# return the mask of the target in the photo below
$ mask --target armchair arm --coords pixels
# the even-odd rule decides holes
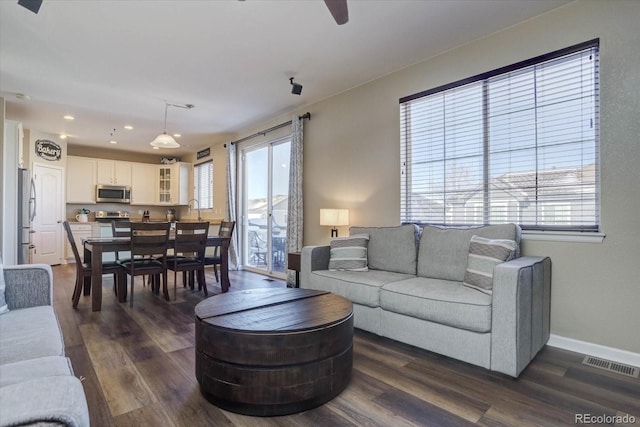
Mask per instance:
[[[52,376],[9,385],[0,388],[0,425],[59,425],[71,427],[87,427],[90,423],[87,403],[82,384],[78,378],[70,375]]]
[[[304,246],[301,252],[301,284],[305,284],[310,283],[309,277],[312,271],[319,270],[327,270],[329,265],[330,253],[330,246]]]
[[[28,264],[26,265],[3,266],[6,285],[5,296],[9,310],[53,304],[53,274],[50,266],[45,264]]]
[[[549,339],[550,329],[550,308],[551,260],[547,257],[522,257],[498,265],[494,268],[491,342],[491,370],[497,371],[517,377]]]

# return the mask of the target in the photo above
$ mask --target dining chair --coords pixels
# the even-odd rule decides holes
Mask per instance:
[[[85,278],[91,278],[92,274],[92,269],[90,263],[83,263],[80,257],[79,253],[70,225],[68,221],[63,221],[63,227],[65,230],[75,259],[76,269],[76,278],[74,290],[72,296],[72,304],[73,308],[77,307],[82,290]],[[103,274],[113,274],[114,280],[114,290],[116,290],[121,282],[125,280],[123,271],[117,262],[107,262],[103,264]]]
[[[170,227],[170,222],[130,222],[131,232],[131,243],[130,247],[131,259],[119,262],[125,273],[131,276],[130,293],[129,301],[131,306],[133,306],[133,300],[135,276],[140,275],[150,275],[156,277],[162,277],[163,293],[166,300],[169,301],[167,282],[167,270],[166,259]],[[152,290],[157,294],[159,285],[158,281],[154,279],[151,283]]]
[[[125,220],[111,220],[112,232],[112,237],[130,237],[131,233],[131,223],[129,219]],[[120,261],[124,262],[131,259],[131,253],[128,251],[115,251],[116,261]],[[146,286],[146,277],[148,276],[143,275],[143,287]],[[126,299],[126,286],[124,286],[124,299]]]
[[[219,278],[217,269],[217,265],[220,265],[222,261],[220,254],[220,246],[216,246],[215,249],[214,255],[209,257],[205,256],[204,261],[204,265],[213,265],[214,274],[217,282],[219,282]],[[235,221],[225,221],[223,220],[220,225],[218,236],[223,237],[231,238],[235,227]]]
[[[172,247],[174,252],[166,258],[167,269],[174,271],[174,291],[177,287],[177,272],[183,272],[183,281],[186,273],[190,273],[191,278],[196,272],[199,285],[203,290],[205,296],[207,296],[208,292],[204,275],[204,258],[209,226],[209,222],[176,222],[174,243]],[[191,285],[193,289],[193,280],[190,279]]]

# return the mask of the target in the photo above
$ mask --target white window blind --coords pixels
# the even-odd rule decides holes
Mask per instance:
[[[599,231],[598,40],[589,42],[442,87],[400,99],[401,141],[401,221],[447,225],[476,225],[514,222],[524,229],[583,231]]]
[[[209,161],[194,166],[194,197],[199,203],[199,207],[202,209],[209,209],[213,208],[213,161]]]

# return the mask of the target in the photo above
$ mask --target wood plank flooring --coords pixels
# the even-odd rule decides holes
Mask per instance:
[[[90,297],[82,296],[77,310],[70,307],[76,268],[72,265],[54,266],[54,304],[64,335],[67,355],[71,359],[76,376],[82,377],[89,405],[92,426],[311,426],[551,426],[576,425],[576,414],[635,416],[635,425],[640,425],[640,381],[581,365],[582,355],[546,346],[518,380],[357,330],[354,339],[354,367],[351,382],[343,393],[323,406],[295,415],[267,418],[248,417],[224,411],[211,404],[201,396],[195,374],[194,332],[193,307],[204,299],[202,293],[179,287],[169,303],[136,280],[134,307],[116,302],[111,276],[104,277],[102,312],[91,312]],[[231,291],[262,287],[285,287],[283,282],[247,272],[230,272]],[[210,294],[222,292],[213,277],[212,270],[208,268],[207,278]]]

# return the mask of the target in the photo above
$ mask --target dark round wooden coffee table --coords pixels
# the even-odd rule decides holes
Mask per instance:
[[[210,401],[223,409],[248,415],[261,416],[285,415],[303,411],[321,405],[338,395],[349,383],[353,362],[353,318],[352,303],[344,298],[328,292],[294,288],[257,289],[225,293],[208,298],[195,306],[196,324],[196,375],[203,395]]]

